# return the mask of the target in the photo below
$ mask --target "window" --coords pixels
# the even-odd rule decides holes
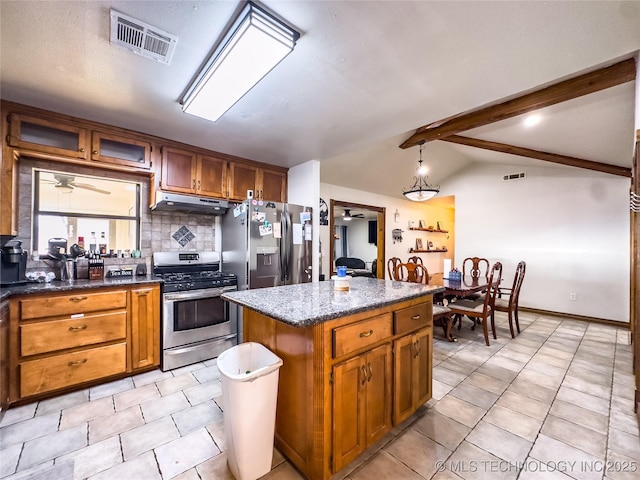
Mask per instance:
[[[33,232],[33,249],[42,252],[47,252],[50,238],[65,239],[68,247],[76,243],[87,251],[98,250],[99,244],[104,243],[106,252],[115,251],[138,250],[140,245],[140,184],[135,182],[102,178],[76,174],[34,169],[33,174],[34,197]]]

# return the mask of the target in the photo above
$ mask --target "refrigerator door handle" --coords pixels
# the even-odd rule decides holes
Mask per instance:
[[[285,207],[281,215],[281,227],[280,254],[281,280],[283,284],[289,280],[289,241],[290,219]]]

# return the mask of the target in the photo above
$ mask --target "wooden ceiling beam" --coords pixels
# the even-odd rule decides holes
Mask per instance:
[[[636,76],[636,67],[634,57],[607,67],[571,78],[488,107],[466,113],[462,113],[418,128],[413,135],[403,142],[400,147],[404,149],[415,146],[421,143],[436,140],[441,140],[448,136],[520,115],[618,85],[635,80]]]
[[[495,142],[455,135],[451,135],[439,140],[447,142],[470,146],[493,151],[521,156],[554,163],[592,170],[630,178],[632,175],[630,168],[597,162],[553,153],[541,151]]]

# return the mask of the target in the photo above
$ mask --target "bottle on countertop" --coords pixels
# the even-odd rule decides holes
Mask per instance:
[[[84,250],[85,247],[84,236],[78,236],[78,243],[77,241],[78,247],[79,247]]]
[[[99,243],[99,252],[102,256],[107,254],[107,241],[105,236],[105,232],[101,232],[101,235]]]
[[[89,241],[89,251],[92,253],[97,253],[97,239],[95,233],[96,232],[91,232],[90,238]]]

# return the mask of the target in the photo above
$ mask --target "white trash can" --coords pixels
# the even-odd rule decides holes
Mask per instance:
[[[228,452],[228,465],[236,480],[254,480],[268,473],[271,469],[273,450],[279,369],[283,361],[260,343],[248,342],[229,348],[218,356],[217,365],[222,377],[222,385],[225,434]]]

